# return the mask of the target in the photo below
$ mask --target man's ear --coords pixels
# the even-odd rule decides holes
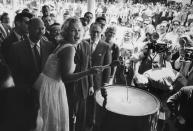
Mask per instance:
[[[20,24],[20,22],[16,21],[15,20],[15,24],[14,22],[15,26],[19,26]]]

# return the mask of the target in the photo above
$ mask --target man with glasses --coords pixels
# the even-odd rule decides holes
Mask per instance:
[[[61,39],[60,32],[61,34],[61,26],[59,23],[55,23],[53,24],[49,27],[50,29],[50,37],[47,39],[52,42],[55,48],[58,46],[59,42]]]
[[[179,42],[178,41],[179,36],[177,32],[178,28],[179,28],[181,23],[180,20],[179,21],[176,17],[172,22],[172,23],[169,28],[171,28],[168,30],[172,29],[172,31],[166,34],[166,40],[170,41],[172,46],[174,47],[178,45]]]

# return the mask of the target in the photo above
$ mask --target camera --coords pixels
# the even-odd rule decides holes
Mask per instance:
[[[148,34],[145,35],[149,37],[149,41],[150,41],[148,44],[148,49],[151,49],[155,52],[160,53],[168,51],[168,47],[167,43],[158,43],[157,41],[159,38],[159,34],[155,32],[156,33]]]
[[[188,42],[188,38],[186,37],[180,37],[179,42],[179,44],[183,46],[187,46]]]
[[[165,43],[156,43],[155,48],[155,52],[160,53],[168,51],[168,45]]]
[[[185,49],[185,53],[184,60],[187,61],[192,61],[193,59],[193,48],[190,48],[186,47]]]

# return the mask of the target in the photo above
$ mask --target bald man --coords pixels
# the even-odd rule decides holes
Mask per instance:
[[[27,39],[13,44],[10,49],[9,59],[10,63],[10,68],[12,72],[15,84],[17,88],[24,88],[24,89],[28,88],[31,95],[38,95],[35,93],[37,93],[32,87],[37,78],[42,70],[43,67],[49,55],[53,50],[54,49],[53,44],[48,41],[45,40],[43,36],[45,31],[45,27],[43,22],[41,19],[37,18],[32,18],[29,22],[28,24],[29,36]],[[34,129],[36,125],[35,123],[37,115],[38,107],[39,107],[38,100],[38,96],[33,98],[37,98],[36,100],[34,99],[35,103],[32,107],[34,108],[33,112],[31,112],[32,117],[30,118],[32,122],[31,123],[29,127],[29,128]]]
[[[52,52],[54,47],[53,47],[52,43],[51,43],[45,39],[44,38],[43,36],[45,32],[45,28],[44,24],[42,20],[38,18],[34,18],[30,20],[28,24],[29,36],[27,39],[19,42],[14,43],[11,49],[10,53],[9,58],[11,62],[10,67],[13,73],[13,75],[15,82],[18,87],[31,87],[35,81],[42,69],[47,59],[48,55]]]

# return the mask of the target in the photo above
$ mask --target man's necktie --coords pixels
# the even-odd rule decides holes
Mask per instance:
[[[95,51],[96,45],[97,44],[93,43],[91,45],[91,49],[92,53]]]
[[[33,48],[36,61],[39,71],[41,70],[41,58],[37,48],[37,44],[35,44]]]

